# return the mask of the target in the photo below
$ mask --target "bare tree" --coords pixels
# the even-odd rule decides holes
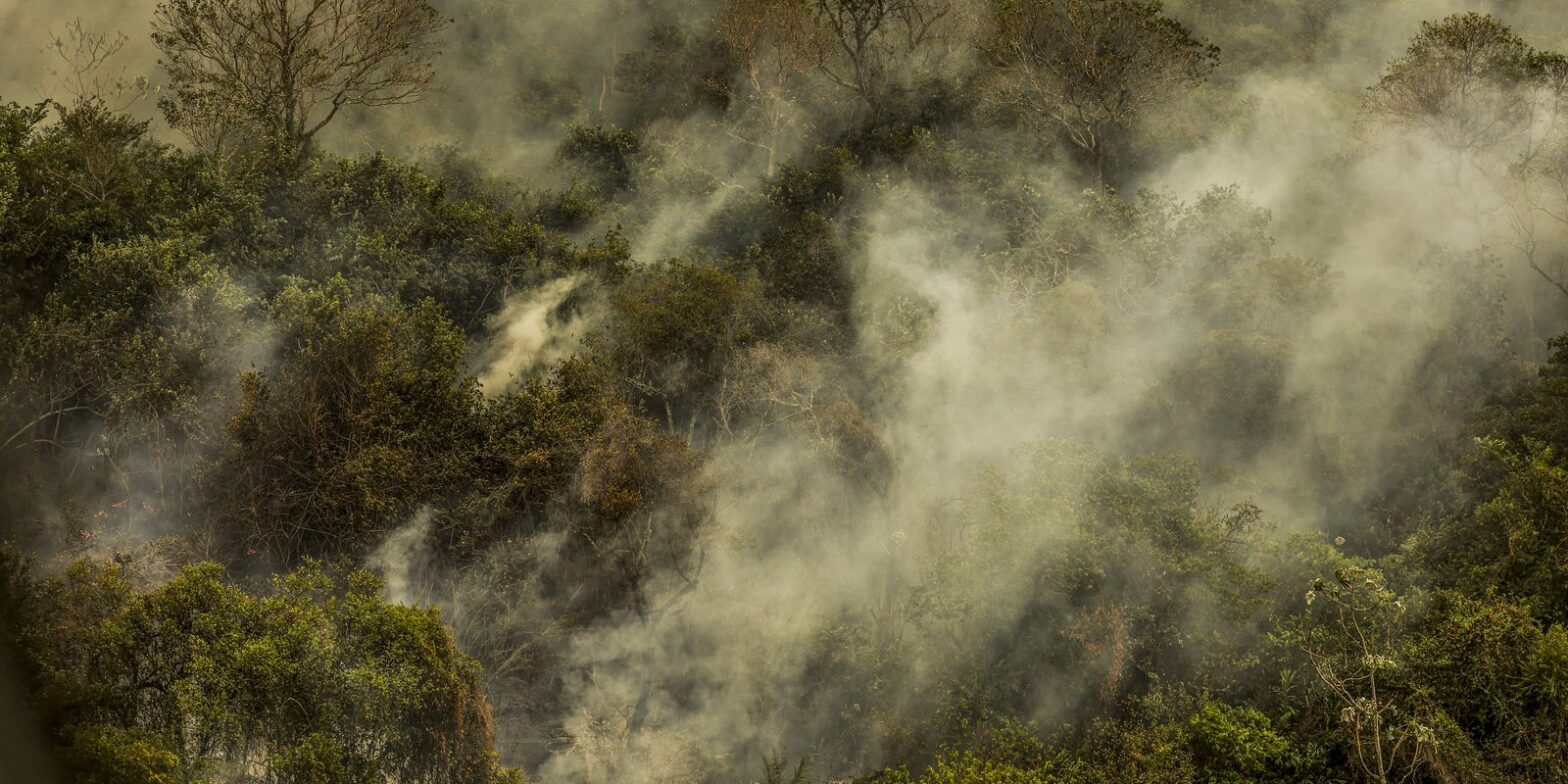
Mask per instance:
[[[175,89],[162,103],[171,123],[186,131],[198,143],[221,144],[234,138],[237,129],[251,129],[295,156],[346,106],[385,106],[419,101],[432,87],[435,34],[448,22],[425,0],[165,0],[155,10],[153,37]]]
[[[1514,235],[1511,243],[1529,268],[1562,295],[1568,296],[1568,254],[1560,249],[1564,238],[1568,236],[1568,57],[1538,52],[1532,54],[1530,92],[1523,97],[1529,113],[1522,136],[1525,142],[1513,165],[1502,169],[1506,173],[1499,188]]]
[[[824,50],[818,64],[820,70],[830,81],[860,97],[875,114],[881,112],[900,69],[919,69],[923,55],[941,56],[938,45],[946,32],[946,23],[952,20],[955,10],[954,0],[812,0],[817,21],[829,32],[833,45]]]
[[[1408,705],[1401,705],[1394,675],[1401,667],[1395,638],[1406,609],[1402,601],[1387,589],[1379,572],[1349,565],[1337,569],[1333,580],[1316,580],[1306,596],[1308,607],[1321,600],[1312,623],[1299,633],[1298,642],[1319,680],[1340,708],[1340,717],[1352,746],[1353,760],[1369,781],[1379,784],[1408,781],[1435,759],[1436,732],[1416,719]]]
[[[125,35],[96,31],[88,28],[81,18],[66,23],[64,33],[53,37],[47,49],[61,61],[60,69],[51,71],[62,83],[76,105],[98,103],[113,111],[122,112],[152,92],[146,76],[131,76],[123,68],[115,72],[106,70],[107,64],[121,52],[128,40]]]
[[[893,460],[882,427],[840,387],[832,382],[832,369],[823,359],[767,343],[748,348],[725,371],[714,401],[720,432],[729,446],[731,459],[749,460],[753,449],[781,430],[791,431],[845,475],[863,480],[884,491]]]
[[[1110,135],[1128,126],[1139,111],[1200,83],[1218,62],[1218,49],[1196,38],[1185,26],[1163,15],[1158,0],[1011,0],[998,4],[995,35],[988,49],[993,71],[984,94],[991,105],[1018,111],[1031,123],[1060,129],[1088,156],[1103,187]]]
[[[816,22],[808,0],[732,0],[720,11],[716,24],[718,39],[738,61],[740,70],[735,81],[724,88],[732,103],[744,109],[726,129],[732,137],[766,154],[766,176],[773,177],[782,145],[792,133],[804,130],[805,114],[799,106],[809,89],[809,78],[829,44],[823,30]]]

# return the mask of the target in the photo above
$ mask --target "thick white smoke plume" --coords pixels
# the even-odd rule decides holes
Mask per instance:
[[[482,368],[478,378],[482,386],[490,394],[502,392],[518,381],[571,355],[578,347],[592,320],[592,311],[579,309],[566,316],[560,315],[561,307],[584,282],[580,276],[570,276],[549,283],[537,289],[516,293],[490,321],[492,335],[480,357]]]

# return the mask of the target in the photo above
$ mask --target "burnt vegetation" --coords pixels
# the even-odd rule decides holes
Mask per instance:
[[[578,4],[403,0],[163,0],[136,31],[65,19],[50,48],[58,94],[0,106],[0,668],[20,696],[0,708],[38,735],[0,740],[39,780],[101,784],[858,781],[867,784],[1171,784],[1568,782],[1568,334],[1568,151],[1568,28],[1545,0],[1421,20],[1396,1],[1030,0],[600,0]],[[115,63],[144,39],[160,70],[128,76]]]

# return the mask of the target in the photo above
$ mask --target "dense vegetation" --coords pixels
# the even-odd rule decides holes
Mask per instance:
[[[1421,2],[1150,0],[614,0],[577,4],[401,0],[166,0],[147,12],[162,71],[147,82],[107,76],[126,42],[77,22],[49,50],[64,67],[56,98],[0,107],[0,688],[13,671],[26,699],[0,706],[38,728],[49,780],[95,782],[849,781],[886,784],[1568,782],[1568,334],[1568,218],[1568,29],[1547,0],[1421,20]]]

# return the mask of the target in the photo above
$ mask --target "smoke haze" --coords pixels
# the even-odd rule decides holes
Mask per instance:
[[[669,401],[643,412],[664,436],[702,455],[692,472],[705,522],[689,540],[645,545],[632,600],[598,614],[582,611],[568,578],[582,545],[560,532],[605,494],[584,466],[574,469],[569,502],[529,503],[523,527],[478,548],[468,568],[437,563],[456,516],[480,513],[438,494],[412,514],[380,515],[364,564],[383,574],[390,601],[439,607],[471,651],[504,636],[514,651],[486,659],[500,755],[546,782],[692,782],[746,776],[763,755],[812,756],[816,771],[846,777],[919,755],[922,720],[951,708],[957,686],[985,673],[1023,685],[1008,699],[1023,717],[1049,727],[1086,713],[1122,676],[1115,617],[1081,611],[1059,586],[1081,550],[1103,535],[1106,486],[1143,482],[1134,455],[1180,453],[1191,458],[1160,478],[1195,476],[1189,511],[1218,520],[1254,504],[1268,524],[1247,529],[1237,561],[1260,564],[1294,533],[1322,532],[1358,543],[1394,538],[1379,512],[1412,483],[1440,424],[1464,418],[1486,380],[1521,375],[1545,357],[1545,340],[1568,328],[1559,299],[1517,255],[1517,204],[1422,131],[1376,121],[1365,95],[1423,22],[1470,10],[1494,13],[1543,50],[1568,43],[1568,19],[1552,1],[1263,2],[1255,26],[1230,20],[1227,3],[1181,0],[1165,11],[1221,47],[1223,65],[1200,89],[1143,116],[1127,135],[1136,160],[1114,197],[1094,188],[1086,166],[1017,126],[967,120],[910,135],[903,158],[863,156],[810,233],[774,240],[756,216],[811,187],[769,175],[831,168],[831,139],[865,120],[858,99],[813,73],[790,107],[792,128],[764,152],[735,117],[744,102],[693,91],[657,95],[625,84],[627,53],[663,51],[680,71],[733,68],[711,31],[720,5],[701,1],[444,0],[438,94],[400,111],[355,114],[328,132],[324,148],[433,158],[452,150],[536,200],[589,188],[605,201],[564,230],[576,244],[622,237],[629,257],[619,280],[656,280],[670,258],[697,265],[821,245],[843,256],[847,300],[798,307],[799,324],[842,323],[841,342],[790,335],[751,346],[723,364],[712,423]],[[620,357],[614,329],[644,315],[593,272],[560,268],[514,288],[471,329],[461,362],[490,406],[593,351]],[[0,96],[22,102],[53,94],[48,36],[72,18],[129,36],[115,67],[161,79],[146,31],[153,3],[0,3],[7,44]],[[1222,657],[1234,617],[1220,577],[1182,587],[1174,620],[1193,660]],[[563,133],[586,126],[641,129],[622,183],[600,183],[562,144]],[[1133,544],[1095,574],[1124,607],[1155,607],[1149,567]],[[934,82],[959,95],[976,82],[981,59],[957,44],[938,62],[895,75],[913,96]],[[690,494],[645,491],[657,503],[631,517],[653,530],[689,513]],[[984,26],[982,4],[953,3],[951,40],[971,40]],[[641,448],[658,437],[597,424],[583,438]],[[289,260],[305,276],[355,239],[334,229],[319,258]],[[280,373],[282,350],[270,338],[254,372]],[[555,469],[556,456],[531,441],[524,464]],[[1088,651],[1077,659],[1029,657],[1052,644]],[[1265,5],[1290,45],[1269,45]],[[707,370],[678,363],[662,371],[687,380]],[[687,303],[676,284],[649,299]],[[1485,153],[1503,161],[1515,140]],[[655,400],[654,382],[631,393]],[[132,113],[155,115],[147,98]]]

